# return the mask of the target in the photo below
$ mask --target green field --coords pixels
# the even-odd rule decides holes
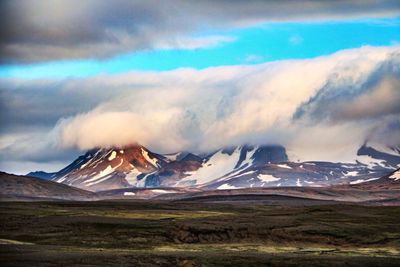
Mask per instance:
[[[36,202],[31,203],[5,202],[0,203],[1,218],[0,241],[0,266],[96,266],[100,265],[121,266],[304,266],[400,266],[400,207],[380,207],[345,205],[320,205],[316,206],[282,205],[267,205],[259,203],[245,203],[153,202],[146,201],[116,202]]]

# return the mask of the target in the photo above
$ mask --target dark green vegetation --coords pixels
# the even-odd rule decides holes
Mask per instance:
[[[296,205],[267,205],[259,203],[239,203],[163,202],[148,201],[110,202],[42,202],[28,203],[16,202],[0,203],[1,218],[0,237],[0,266],[71,266],[125,265],[134,266],[311,266],[400,266],[400,207],[375,207],[338,204],[302,206]]]

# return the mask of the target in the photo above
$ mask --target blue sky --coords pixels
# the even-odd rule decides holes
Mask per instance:
[[[395,45],[400,42],[400,17],[391,18],[318,22],[269,23],[245,28],[239,28],[227,31],[205,31],[196,33],[192,38],[198,38],[214,36],[225,37],[232,40],[207,47],[192,49],[155,49],[120,55],[115,57],[101,60],[80,60],[54,61],[36,64],[4,65],[0,66],[0,77],[6,77],[30,79],[47,78],[87,77],[105,73],[110,74],[121,73],[133,70],[150,71],[161,71],[187,67],[199,69],[215,66],[246,64],[254,64],[277,60],[310,58],[322,55],[330,54],[343,49],[354,48],[367,45],[372,46],[380,46]]]

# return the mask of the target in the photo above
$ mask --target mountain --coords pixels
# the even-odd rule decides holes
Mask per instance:
[[[161,168],[168,162],[167,158],[161,155],[153,153],[144,147],[139,145],[132,145],[122,148],[114,148],[106,149],[102,148],[90,150],[85,154],[79,157],[67,167],[52,175],[52,180],[60,183],[64,183],[73,186],[97,191],[129,187],[133,184],[138,183],[138,179],[148,173],[153,172]]]
[[[42,199],[75,200],[94,200],[98,198],[95,193],[72,187],[52,181],[48,181],[28,176],[21,176],[0,172],[0,200],[38,200]]]
[[[361,183],[357,183],[352,185],[353,188],[357,188],[367,190],[400,190],[400,169],[397,169],[397,170],[393,172],[378,179],[373,179],[375,180],[368,181]],[[399,197],[400,199],[400,194]]]
[[[356,184],[375,180],[392,172],[400,165],[400,153],[398,148],[389,148],[365,143],[358,151],[354,157],[354,161],[343,163],[314,161],[302,162],[292,161],[288,156],[284,147],[279,145],[263,145],[255,146],[247,145],[225,148],[201,156],[188,152],[181,152],[163,155],[155,153],[142,146],[137,144],[119,148],[101,148],[90,150],[63,169],[53,174],[31,173],[33,176],[48,177],[54,181],[92,191],[100,191],[136,187],[144,187],[148,188],[169,187],[201,188],[206,190],[247,188],[256,187],[284,187],[291,186],[322,187],[340,184]]]
[[[54,173],[49,173],[42,171],[33,171],[35,172],[30,172],[25,176],[29,176],[38,178],[46,180],[51,180]]]

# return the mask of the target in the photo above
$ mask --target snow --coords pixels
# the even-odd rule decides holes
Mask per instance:
[[[132,165],[131,164],[132,169],[125,177],[125,178],[129,184],[134,186],[138,183],[137,176],[141,174],[143,172],[141,172],[136,168]]]
[[[159,166],[157,164],[158,160],[155,158],[150,158],[147,151],[142,148],[141,147],[141,151],[143,156],[146,160],[148,162],[154,166],[155,167]]]
[[[133,192],[124,192],[124,196],[132,196],[137,195]]]
[[[92,168],[96,168],[98,164],[99,164],[103,162],[102,159],[112,150],[109,150],[109,151],[102,154],[99,158],[92,162],[89,166],[92,166]],[[93,159],[100,153],[104,151],[104,149],[99,149],[96,153],[94,157],[93,158]]]
[[[152,189],[151,191],[154,193],[161,193],[159,194],[169,193],[169,191],[160,189]]]
[[[375,159],[371,157],[366,155],[361,155],[363,156],[357,156],[356,161],[360,162],[360,163],[368,166],[368,168],[373,169],[373,168],[378,166],[379,167],[384,167],[389,168],[385,166],[385,160]]]
[[[112,174],[108,174],[110,175],[107,175],[101,178],[87,184],[85,185],[90,186],[96,184],[97,184],[106,180],[112,177]],[[83,182],[86,183],[86,181]]]
[[[371,181],[379,179],[380,178],[372,178],[368,179],[365,180],[361,179],[360,179],[353,181],[350,182],[350,184],[359,184],[365,182]]]
[[[314,182],[310,181],[304,181],[305,183],[310,184],[314,184]]]
[[[354,166],[355,165],[346,164],[342,164],[341,167],[346,168],[353,168]]]
[[[241,163],[239,167],[238,165],[238,168],[242,167],[247,165],[247,166],[251,165],[251,164],[253,161],[252,157],[257,149],[257,147],[255,147],[251,150],[247,151],[246,156],[246,157]]]
[[[67,175],[64,175],[64,176],[56,180],[56,182],[61,183],[65,180],[67,179]]]
[[[239,173],[235,176],[238,177],[239,177],[252,174],[256,172],[257,171],[252,170],[250,171],[245,172],[241,173]]]
[[[400,171],[399,170],[395,172],[390,176],[389,177],[390,179],[394,179],[395,181],[400,180]]]
[[[258,174],[257,178],[258,178],[264,182],[272,182],[280,180],[282,178],[278,178],[268,174]]]
[[[347,176],[357,176],[359,174],[358,171],[349,171],[344,175]]]
[[[232,173],[231,173],[227,176],[221,178],[216,181],[218,181],[229,180],[233,178],[236,178],[255,173],[256,171],[253,170],[244,172],[247,168],[243,169],[240,169]]]
[[[277,166],[281,168],[292,169],[291,167],[286,164],[277,164]]]
[[[108,175],[112,173],[116,169],[122,165],[123,161],[123,159],[122,158],[120,162],[117,166],[113,167],[110,165],[107,166],[106,169],[103,170],[99,173],[91,178],[83,182],[84,183],[88,186],[101,182],[109,178]],[[105,177],[102,179],[100,178]]]
[[[111,154],[108,159],[110,161],[111,161],[116,158],[117,153],[114,151],[113,150]]]
[[[139,187],[144,187],[146,183],[146,180],[148,176],[153,174],[155,172],[149,172],[151,173],[147,173],[142,179],[138,180],[136,178],[136,184],[134,184],[134,186]]]
[[[113,171],[113,169],[111,165],[108,165],[105,170],[99,171],[101,172],[91,178],[85,181],[84,183],[89,183],[109,174]]]
[[[220,190],[227,189],[238,189],[238,187],[232,186],[226,183],[221,185],[216,189]]]
[[[196,185],[204,184],[220,177],[232,171],[235,167],[239,159],[240,155],[240,149],[237,147],[231,155],[223,153],[221,149],[213,155],[211,157],[207,162],[203,163],[201,167],[199,168],[197,172],[190,176],[183,178],[177,185],[179,186],[192,185],[194,181]]]

